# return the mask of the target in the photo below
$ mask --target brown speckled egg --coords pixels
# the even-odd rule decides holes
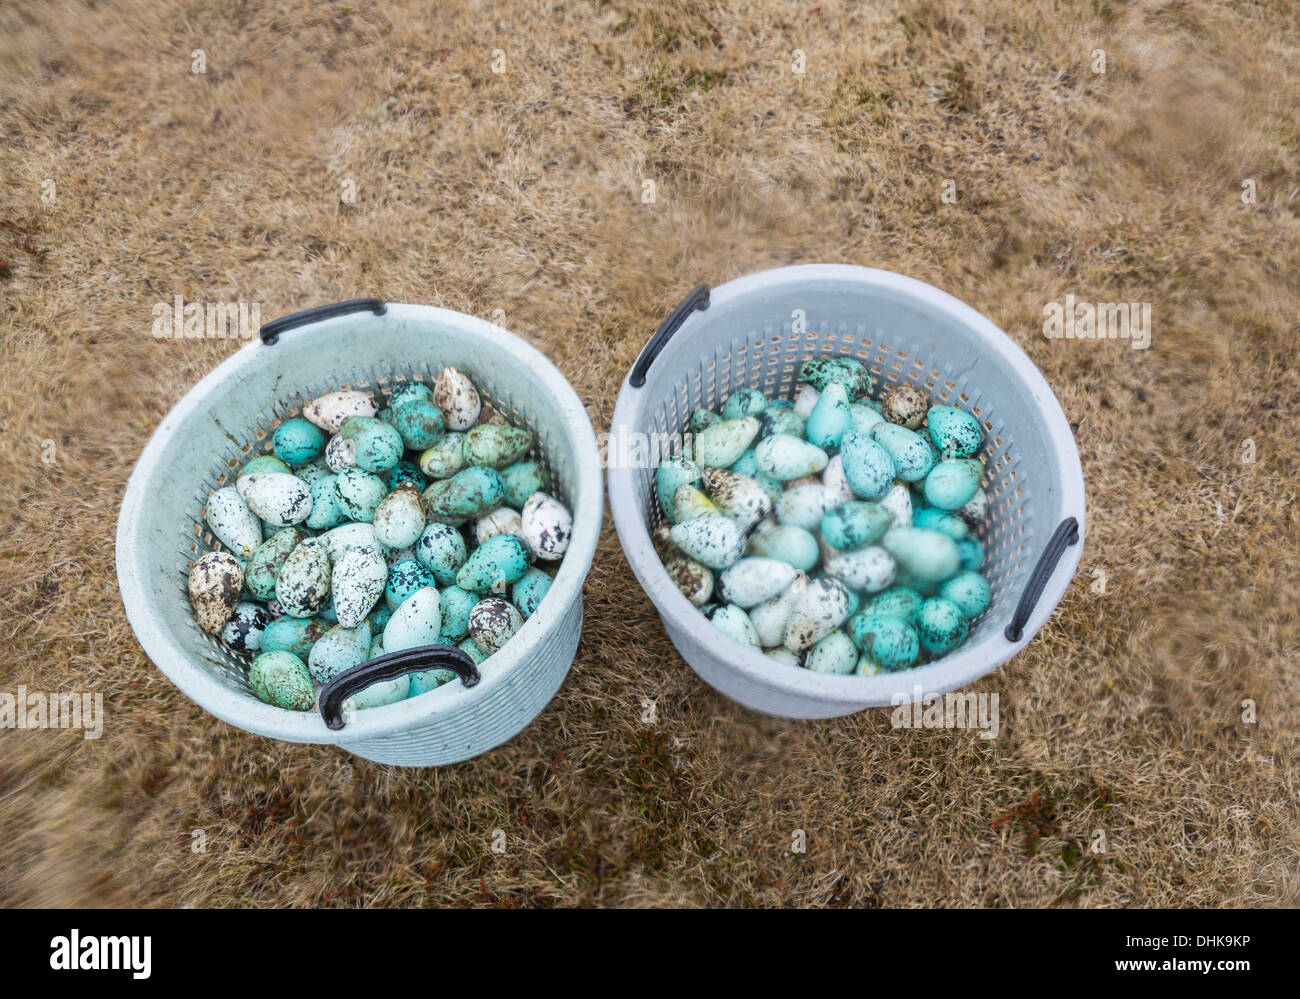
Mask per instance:
[[[929,406],[926,396],[919,390],[910,384],[902,383],[886,390],[881,399],[881,411],[886,420],[913,430],[921,426]]]

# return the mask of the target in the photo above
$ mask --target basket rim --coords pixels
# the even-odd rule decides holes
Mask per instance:
[[[1046,434],[1057,446],[1063,475],[1058,487],[1060,519],[1073,515],[1079,522],[1079,539],[1061,557],[1017,642],[1012,642],[999,630],[933,663],[900,672],[871,676],[821,674],[782,664],[712,628],[704,654],[723,668],[776,695],[833,708],[853,710],[900,703],[899,698],[915,699],[918,687],[922,698],[955,690],[991,672],[1025,647],[1048,620],[1062,598],[1079,564],[1085,541],[1085,488],[1076,443],[1061,405],[1039,369],[1018,344],[982,313],[934,285],[891,271],[845,264],[802,264],[750,273],[712,289],[710,311],[760,291],[768,293],[782,284],[793,291],[811,281],[838,283],[895,296],[966,326],[981,337],[996,360],[1011,367],[1027,385],[1037,403]],[[697,637],[709,623],[678,589],[664,570],[634,497],[633,469],[609,463],[607,470],[610,510],[627,561],[670,632]],[[630,385],[630,370],[617,397],[610,433],[632,432],[646,389]],[[654,363],[659,364],[690,340],[690,328],[708,321],[708,314],[692,313]]]
[[[495,360],[508,355],[556,401],[563,415],[562,431],[575,447],[576,495],[569,498],[574,524],[570,545],[539,608],[499,652],[479,684],[469,689],[453,682],[414,698],[357,712],[342,730],[329,730],[317,711],[297,712],[275,707],[233,690],[213,677],[186,645],[178,641],[153,610],[149,590],[144,525],[145,487],[174,429],[209,400],[237,383],[237,373],[260,361],[259,351],[278,348],[254,339],[229,356],[191,388],[164,416],[145,446],[127,482],[119,514],[116,538],[116,564],[120,593],[129,623],[148,659],[190,699],[216,717],[249,732],[287,741],[346,746],[430,726],[440,717],[486,698],[499,684],[541,651],[551,627],[559,624],[574,600],[578,601],[598,543],[604,503],[597,439],[586,409],[570,383],[548,357],[523,339],[488,320],[436,306],[388,302],[385,315],[344,315],[280,334],[281,344],[328,329],[408,321],[442,323],[480,341]]]

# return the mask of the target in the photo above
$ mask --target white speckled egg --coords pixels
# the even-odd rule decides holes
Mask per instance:
[[[382,554],[375,546],[363,545],[345,550],[333,567],[332,578],[333,608],[341,626],[354,629],[362,621],[383,595],[388,575],[388,566]]]
[[[273,619],[266,609],[259,604],[251,602],[241,602],[236,605],[232,616],[221,632],[222,641],[235,652],[257,652],[260,648],[262,632]]]
[[[217,490],[208,498],[204,509],[205,520],[215,536],[240,559],[247,561],[262,542],[262,529],[257,515],[248,506],[235,487],[227,487]]]
[[[806,419],[810,416],[820,396],[819,390],[807,383],[801,383],[794,401],[794,411],[800,416]]]
[[[312,499],[310,489],[302,480],[291,474],[272,472],[245,475],[236,482],[237,490],[251,511],[263,520],[276,527],[288,527],[305,521],[312,509]]]
[[[895,559],[882,547],[873,545],[851,551],[839,552],[825,562],[825,573],[838,579],[851,589],[871,593],[883,590],[893,582],[896,572]]]
[[[356,415],[370,417],[376,416],[379,408],[369,393],[358,391],[335,391],[323,395],[306,403],[303,408],[303,415],[308,421],[330,433],[337,433],[343,422],[347,417]]]
[[[748,609],[781,593],[792,583],[796,576],[796,570],[787,563],[771,558],[755,556],[741,559],[722,573],[719,579],[719,597],[724,602]]]
[[[237,560],[228,552],[209,552],[200,557],[190,571],[187,585],[193,611],[198,624],[205,632],[215,635],[220,634],[236,608],[243,589],[244,573]]]
[[[524,618],[516,608],[507,600],[497,597],[487,597],[477,603],[469,615],[469,635],[481,649],[490,655],[501,649],[522,625]]]
[[[295,547],[286,560],[277,577],[275,590],[276,596],[286,615],[298,618],[311,618],[326,605],[330,595],[331,565],[327,549],[319,540],[308,538]]]
[[[562,558],[568,547],[572,534],[573,523],[572,516],[565,506],[552,496],[542,492],[535,492],[526,502],[521,515],[523,539],[536,558],[543,561],[556,561]]]
[[[767,647],[780,646],[783,642],[790,615],[799,598],[807,587],[809,580],[805,573],[800,572],[784,591],[752,608],[749,612],[751,621],[758,635],[762,646]]]
[[[405,548],[414,544],[425,527],[425,518],[419,486],[415,482],[405,481],[383,498],[375,510],[373,522],[376,538],[381,544],[389,548]]]
[[[434,383],[434,403],[442,412],[448,429],[455,431],[465,431],[475,425],[481,410],[481,401],[478,392],[470,379],[454,367],[445,367]]]
[[[329,470],[337,474],[351,468],[358,467],[356,456],[356,442],[336,434],[329,439],[325,451],[325,461]]]
[[[750,476],[742,475],[730,470],[706,467],[702,473],[705,486],[713,502],[721,511],[735,520],[742,533],[746,533],[772,511],[772,500],[760,484]]]
[[[364,545],[379,547],[373,524],[369,523],[348,523],[332,529],[319,536],[318,540],[324,545],[332,562],[337,562],[338,558],[349,548]]]
[[[481,545],[490,538],[499,534],[511,534],[523,539],[523,527],[520,513],[509,507],[503,506],[473,521],[473,533],[476,545]]]
[[[795,652],[800,652],[810,648],[836,628],[847,618],[850,608],[849,594],[844,585],[834,578],[824,578],[811,581],[794,604],[787,623],[784,639],[785,648]]]

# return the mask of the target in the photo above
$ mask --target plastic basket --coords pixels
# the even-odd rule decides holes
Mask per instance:
[[[1084,485],[1077,451],[1067,420],[1045,379],[1024,353],[989,320],[951,296],[923,282],[885,271],[841,265],[806,265],[755,273],[713,289],[701,285],[674,313],[646,347],[621,388],[614,412],[607,469],[611,510],[624,553],[682,657],[709,685],[742,704],[765,713],[794,718],[831,717],[935,694],[960,688],[1009,660],[1042,627],[1061,598],[1080,560],[1084,519]],[[961,646],[944,658],[914,669],[872,677],[821,674],[782,664],[721,634],[674,586],[654,549],[650,534],[664,519],[654,496],[653,474],[666,442],[685,435],[694,408],[715,407],[737,388],[756,387],[770,395],[793,396],[801,362],[821,354],[857,357],[870,368],[876,387],[910,381],[934,402],[957,406],[974,413],[986,431],[982,450],[991,512],[982,534],[992,601]]]
[[[581,589],[593,557],[603,510],[597,442],[583,405],[564,377],[540,352],[507,331],[474,317],[433,307],[359,300],[311,310],[265,325],[261,337],[239,350],[197,384],[167,415],[146,446],[128,483],[118,522],[116,567],[128,621],[149,658],[190,698],[216,716],[247,731],[292,742],[334,744],[369,760],[411,766],[441,765],[471,758],[513,737],[541,711],[561,686],[575,654],[582,626]],[[551,471],[555,492],[574,514],[571,544],[540,607],[501,650],[461,676],[478,680],[472,687],[456,680],[418,697],[351,713],[331,729],[322,713],[285,711],[255,699],[246,680],[248,660],[200,630],[192,616],[186,589],[189,569],[214,543],[201,514],[210,491],[230,483],[248,458],[269,448],[272,427],[319,393],[344,388],[377,390],[394,381],[417,377],[430,382],[446,364],[469,375],[483,398],[510,421],[535,432],[535,457]],[[453,667],[456,650],[432,646],[404,653],[408,673],[421,651]],[[349,673],[373,683],[385,670],[364,665]]]

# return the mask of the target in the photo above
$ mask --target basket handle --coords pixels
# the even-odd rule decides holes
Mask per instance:
[[[362,663],[332,678],[321,690],[317,699],[318,709],[328,728],[339,731],[345,725],[341,710],[343,702],[355,694],[377,682],[431,669],[446,669],[455,672],[467,689],[480,683],[481,676],[472,657],[461,649],[448,645],[427,645],[388,653]]]
[[[663,348],[686,319],[696,310],[703,311],[708,309],[710,302],[710,287],[706,284],[700,284],[677,306],[647,343],[639,355],[633,367],[629,382],[632,387],[639,388],[644,386],[648,370]]]
[[[386,314],[387,306],[382,300],[375,298],[360,298],[316,307],[304,310],[270,321],[262,326],[259,333],[262,342],[267,345],[276,344],[280,334],[292,329],[355,312],[368,311],[378,316]]]
[[[1010,642],[1018,642],[1022,638],[1024,626],[1037,603],[1048,580],[1054,571],[1062,555],[1067,547],[1077,543],[1079,536],[1077,518],[1067,516],[1054,531],[1030,576],[1011,620],[1003,632]]]

